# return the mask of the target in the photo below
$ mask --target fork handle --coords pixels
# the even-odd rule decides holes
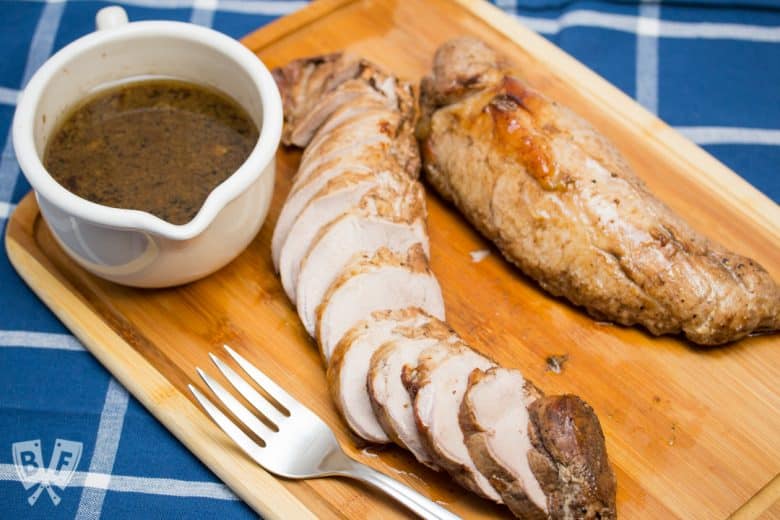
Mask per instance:
[[[349,468],[342,471],[342,475],[362,481],[377,489],[385,492],[420,517],[426,519],[451,520],[459,520],[461,518],[409,487],[363,464],[351,460]]]

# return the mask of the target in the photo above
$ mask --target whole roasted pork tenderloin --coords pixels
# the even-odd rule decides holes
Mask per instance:
[[[506,257],[549,292],[586,308],[593,317],[626,325],[640,324],[655,335],[683,333],[692,342],[710,346],[737,340],[754,332],[775,331],[780,327],[780,289],[764,268],[750,259],[731,252],[698,233],[650,192],[617,149],[601,134],[575,113],[530,87],[519,72],[483,42],[472,38],[457,38],[442,45],[435,55],[432,72],[421,81],[421,117],[416,132],[421,141],[425,175],[432,186],[456,205],[477,229],[493,241]]]

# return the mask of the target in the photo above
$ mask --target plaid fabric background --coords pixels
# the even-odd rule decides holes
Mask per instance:
[[[0,255],[0,517],[80,518],[119,517],[163,518],[250,518],[251,512],[117,383],[27,288],[11,267],[4,251]],[[780,195],[780,2],[772,0],[733,1],[721,0],[650,3],[552,0],[496,1],[498,5],[575,56],[727,164],[777,202]],[[30,187],[18,170],[11,143],[10,126],[18,93],[38,67],[63,45],[93,30],[94,14],[108,2],[67,1],[0,1],[0,195],[0,230],[4,231],[8,216]],[[122,3],[132,20],[171,19],[207,25],[238,38],[278,17],[303,7],[306,2],[246,0],[129,0]],[[26,500],[35,488],[25,490],[13,465],[12,442],[40,439],[44,464],[48,464],[57,438],[82,442],[84,448],[77,472],[57,507],[44,492],[32,508]]]

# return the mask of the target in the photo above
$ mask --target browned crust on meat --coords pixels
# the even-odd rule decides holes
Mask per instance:
[[[431,317],[430,321],[423,325],[415,327],[400,327],[398,330],[399,333],[411,339],[422,338],[432,338],[441,341],[458,340],[462,342],[455,331],[445,322],[434,317]]]
[[[575,395],[543,396],[529,405],[529,437],[536,450],[529,453],[529,463],[547,498],[548,509],[551,518],[574,519],[613,519],[617,516],[615,504],[616,481],[608,461],[604,437],[598,418],[592,408]]]
[[[376,175],[372,173],[352,172],[345,172],[345,173],[329,180],[327,182],[320,190],[315,193],[304,207],[301,214],[315,201],[337,191],[363,182],[367,180],[372,180]]]
[[[427,218],[427,212],[424,189],[418,181],[407,181],[396,187],[386,186],[378,186],[373,188],[362,197],[357,209],[367,216],[376,216],[396,223],[411,223],[419,219],[424,225]]]
[[[443,43],[437,51],[434,60],[432,73],[422,79],[420,93],[420,106],[421,112],[417,127],[417,138],[423,140],[427,139],[430,131],[430,117],[437,108],[454,102],[497,82],[500,74],[501,65],[505,65],[503,58],[486,45],[473,45],[468,48],[468,55],[462,56],[458,38]]]
[[[421,383],[418,378],[417,371],[415,366],[406,365],[403,368],[401,376],[403,384],[409,393],[409,394],[413,403],[421,386]]]
[[[464,436],[464,440],[472,459],[479,470],[490,482],[499,493],[502,499],[516,517],[531,520],[542,520],[547,518],[546,513],[530,500],[524,490],[522,483],[518,481],[510,471],[494,458],[488,446],[487,435],[480,426],[475,416],[470,400],[470,393],[473,386],[486,376],[486,372],[476,368],[469,377],[469,387],[464,395],[459,412],[459,420]]]
[[[651,193],[614,146],[582,118],[529,87],[483,43],[472,39],[459,39],[447,43],[437,52],[432,75],[423,80],[421,91],[422,116],[418,128],[427,179],[446,199],[451,200],[482,233],[495,242],[504,255],[551,293],[584,307],[592,316],[626,325],[641,325],[654,334],[684,334],[696,344],[715,345],[737,340],[753,332],[776,331],[780,326],[780,289],[764,268],[751,259],[730,252],[696,232]]]

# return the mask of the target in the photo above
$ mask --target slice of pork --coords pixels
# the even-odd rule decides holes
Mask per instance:
[[[411,129],[410,114],[389,109],[380,101],[364,98],[359,98],[333,113],[317,132],[302,154],[299,173],[295,176],[295,182],[305,176],[308,169],[351,148],[362,144],[379,143],[384,147],[387,156],[396,160],[411,177],[418,178],[420,165],[418,146]]]
[[[343,175],[372,174],[372,168],[363,161],[364,157],[359,154],[353,156],[346,156],[330,161],[323,166],[320,171],[307,182],[291,191],[281,210],[276,222],[272,238],[272,256],[274,267],[278,271],[281,248],[289,233],[290,229],[300,213],[312,198],[331,180]],[[368,156],[373,155],[369,151]]]
[[[299,168],[293,181],[297,185],[308,176],[309,172],[321,164],[348,151],[361,146],[380,146],[386,149],[392,145],[392,135],[387,131],[380,133],[380,129],[396,128],[400,116],[396,113],[382,108],[372,108],[371,103],[364,107],[359,104],[347,106],[343,108],[344,113],[357,113],[331,129],[331,121],[327,122],[323,128],[318,132],[310,145],[303,151]]]
[[[362,98],[372,101],[374,106],[381,107],[393,108],[394,100],[383,99],[380,93],[373,89],[364,81],[359,78],[347,81],[334,90],[329,92],[315,104],[309,112],[302,116],[300,120],[292,129],[289,139],[290,143],[297,146],[307,146],[315,134],[332,115],[343,107],[354,106],[357,99]]]
[[[390,197],[398,197],[403,192],[402,183],[409,183],[404,174],[386,171],[368,175],[363,174],[343,175],[329,181],[309,202],[296,219],[285,240],[279,256],[279,272],[283,286],[292,303],[296,304],[296,288],[300,263],[320,229],[344,213],[359,205],[363,196],[370,190],[376,190]]]
[[[476,369],[486,370],[495,365],[490,360],[463,344],[452,345],[441,342],[425,350],[419,357],[417,366],[403,371],[402,379],[412,399],[418,429],[424,444],[437,464],[448,472],[456,482],[482,496],[497,502],[501,502],[500,496],[487,479],[476,467],[465,444],[458,417],[462,399],[467,387],[469,374]]]
[[[417,307],[440,319],[444,319],[444,304],[439,284],[428,267],[426,256],[420,244],[415,244],[404,258],[386,248],[379,249],[373,256],[359,255],[331,285],[317,310],[316,337],[324,359],[329,360],[335,347],[347,331],[359,322],[369,317],[372,312],[379,310],[392,310]]]
[[[328,289],[355,255],[361,253],[371,256],[379,249],[384,247],[398,254],[405,254],[414,244],[421,243],[424,254],[428,258],[429,243],[425,222],[426,212],[423,188],[417,181],[405,186],[403,194],[388,200],[381,192],[369,192],[361,200],[361,206],[343,215],[320,229],[300,263],[297,277],[296,302],[299,316],[309,334],[314,336],[316,324],[316,310],[322,302]]]
[[[534,451],[529,435],[529,419],[528,406],[542,394],[531,384],[527,383],[519,371],[496,367],[486,371],[476,370],[470,375],[468,388],[463,398],[460,410],[460,423],[468,451],[477,468],[490,482],[513,513],[520,518],[539,519],[547,518],[548,509],[546,496],[529,463],[529,452]]]
[[[295,60],[282,67],[274,69],[272,73],[282,96],[284,111],[284,129],[282,139],[285,144],[293,144],[290,136],[294,133],[300,122],[327,93],[347,81],[359,76],[365,67],[364,61],[357,56],[346,53],[333,53],[331,54]]]
[[[388,342],[379,348],[371,357],[367,379],[368,392],[374,413],[382,428],[395,443],[411,452],[418,461],[435,470],[439,469],[420,437],[410,396],[404,385],[401,377],[404,367],[415,367],[421,353],[426,349],[442,341],[454,344],[461,340],[445,323],[432,318],[428,323],[412,328],[397,328],[395,332],[402,337]]]
[[[272,251],[274,266],[278,270],[278,264],[281,248],[295,220],[306,205],[329,181],[347,173],[375,173],[388,170],[393,171],[408,171],[406,166],[399,164],[393,156],[388,155],[388,144],[384,138],[369,138],[368,144],[363,141],[347,149],[341,150],[331,158],[306,171],[301,167],[278,217],[272,240]]]
[[[343,271],[356,254],[364,253],[370,254],[384,247],[396,253],[403,253],[415,244],[420,244],[426,255],[429,248],[429,243],[424,220],[417,219],[410,223],[393,221],[382,217],[366,216],[363,212],[355,211],[342,216],[321,230],[319,235],[314,241],[300,265],[298,276],[296,300],[298,314],[307,331],[312,337],[315,333],[317,318],[317,309],[323,301],[328,289]]]
[[[403,121],[403,116],[396,111],[388,102],[375,92],[371,90],[371,86],[365,85],[365,88],[372,92],[365,95],[358,96],[349,103],[336,107],[328,116],[312,136],[304,150],[303,158],[307,158],[317,154],[318,148],[330,135],[335,133],[341,128],[346,128],[358,124],[364,119],[388,118],[387,125],[391,128],[397,128]]]
[[[389,443],[390,439],[375,415],[368,395],[366,381],[372,354],[384,344],[400,337],[397,329],[416,328],[434,319],[418,308],[408,308],[395,311],[379,311],[372,314],[369,319],[359,323],[347,332],[335,348],[327,368],[327,376],[330,392],[338,409],[353,432],[367,441],[377,443]]]

